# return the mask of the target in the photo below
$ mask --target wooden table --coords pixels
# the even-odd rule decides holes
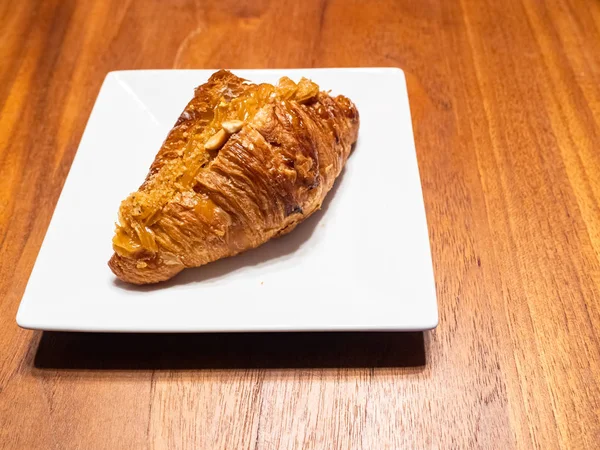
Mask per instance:
[[[415,449],[599,448],[600,434],[600,2],[593,0],[415,0],[366,2],[337,0],[271,1],[139,1],[5,1],[0,9],[0,447],[15,449],[177,448],[204,449]],[[314,66],[400,66],[407,76],[440,308],[440,326],[431,333],[151,336],[43,333],[20,330],[13,319],[94,101],[106,72],[120,69]]]

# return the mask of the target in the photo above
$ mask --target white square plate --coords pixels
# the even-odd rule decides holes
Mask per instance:
[[[402,70],[390,68],[349,69],[233,70],[237,74],[254,82],[275,82],[284,74],[296,80],[305,75],[325,89],[348,96],[357,105],[361,119],[359,139],[345,169],[320,210],[291,233],[247,253],[184,272],[169,282],[149,287],[134,287],[117,282],[107,265],[118,207],[122,199],[139,187],[162,142],[198,86],[214,72],[209,70],[162,70],[112,72],[107,75],[97,99],[29,281],[17,315],[17,323],[24,328],[50,330],[120,332],[180,332],[356,330],[390,330],[407,331],[431,329],[437,325],[438,315],[427,228],[413,137],[405,79]]]

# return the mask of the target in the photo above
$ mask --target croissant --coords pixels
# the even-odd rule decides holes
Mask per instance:
[[[198,87],[159,151],[143,184],[121,203],[113,243],[114,253],[108,264],[118,279],[135,284],[155,283],[171,278],[185,268],[195,267],[257,247],[270,239],[287,233],[318,209],[343,167],[357,138],[359,123],[359,114],[354,104],[344,96],[331,97],[312,81],[302,78],[297,84],[287,77],[281,78],[277,85],[250,83],[228,71],[222,70],[213,74],[206,83]]]

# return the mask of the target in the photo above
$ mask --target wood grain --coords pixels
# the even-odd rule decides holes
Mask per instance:
[[[540,448],[597,448],[600,438],[600,2],[594,0],[448,0],[383,0],[366,3],[356,0],[256,1],[125,1],[26,0],[0,2],[0,336],[0,447],[12,449],[180,448],[231,449]],[[40,333],[18,329],[13,318],[104,75],[116,69],[314,66],[398,66],[406,70],[440,306],[440,325],[434,332],[414,335],[295,335],[135,336]]]

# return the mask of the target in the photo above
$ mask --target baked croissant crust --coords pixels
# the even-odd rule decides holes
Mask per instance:
[[[304,78],[297,83],[284,76],[277,85],[250,83],[222,69],[199,87],[160,149],[142,186],[121,203],[113,244],[114,253],[108,264],[116,276],[123,281],[136,284],[155,283],[169,279],[185,268],[195,267],[257,247],[272,238],[287,233],[318,209],[345,164],[358,133],[359,115],[353,103],[344,96],[333,97],[321,91],[315,83]]]

